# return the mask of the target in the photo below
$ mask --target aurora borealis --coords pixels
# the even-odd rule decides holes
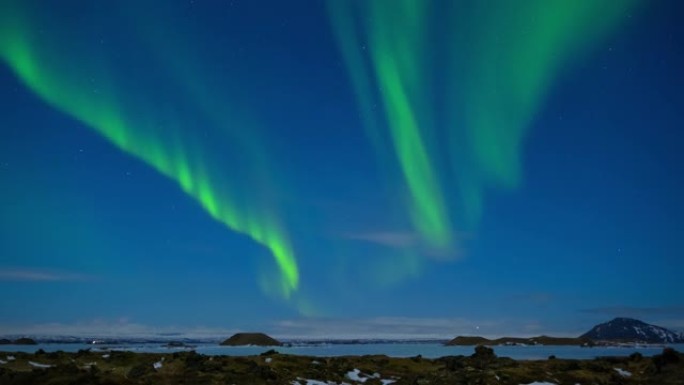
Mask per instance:
[[[328,2],[329,11],[357,93],[362,114],[375,116],[364,118],[370,130],[378,130],[378,117],[367,109],[373,102],[372,88],[379,89],[393,149],[411,196],[410,213],[416,228],[436,246],[449,244],[452,231],[440,176],[449,172],[436,170],[440,157],[448,157],[448,153],[470,153],[453,162],[464,205],[462,214],[474,221],[480,216],[483,191],[488,185],[516,187],[521,179],[520,160],[525,133],[548,88],[566,61],[593,44],[597,43],[637,5],[637,0],[612,3],[558,0],[517,3],[452,5],[446,7],[447,16],[438,18],[431,2],[404,1],[346,2]],[[441,76],[455,79],[440,90],[450,110],[442,117],[438,117],[433,72],[436,68]],[[455,37],[454,42],[432,46],[429,41],[446,25],[448,36]],[[435,140],[443,137],[454,145],[438,146]],[[363,58],[363,41],[368,42],[369,58]],[[429,62],[440,54],[448,59],[441,63]],[[460,107],[458,101],[467,101],[467,107]],[[467,142],[465,150],[460,141]],[[378,86],[370,84],[374,78]],[[372,132],[371,137],[382,136]]]
[[[253,213],[255,209],[239,209],[230,194],[232,190],[229,186],[217,190],[214,179],[209,176],[202,154],[188,154],[186,140],[173,133],[174,127],[162,127],[167,133],[158,133],[155,129],[128,117],[124,108],[116,103],[115,86],[109,86],[106,78],[96,96],[90,95],[90,86],[77,84],[83,80],[79,74],[66,74],[37,66],[39,62],[60,61],[60,56],[50,56],[50,52],[45,52],[45,57],[41,56],[37,46],[56,46],[58,42],[34,42],[30,33],[31,25],[13,27],[14,22],[22,23],[20,15],[7,14],[10,20],[3,24],[10,26],[8,31],[3,33],[2,56],[23,82],[40,97],[50,104],[106,137],[112,144],[143,161],[161,173],[177,182],[184,192],[193,197],[211,217],[223,223],[231,229],[246,234],[270,250],[282,273],[282,293],[286,297],[297,287],[298,281],[297,265],[290,246],[282,231],[273,219]],[[150,113],[152,120],[157,120],[154,113]],[[165,140],[160,136],[171,136]]]
[[[635,266],[643,258],[682,268],[676,232],[681,228],[682,205],[676,198],[683,182],[676,171],[682,103],[678,90],[682,32],[671,16],[680,6],[671,0],[655,5],[642,1],[417,1],[229,2],[195,1],[98,4],[75,0],[66,2],[6,1],[0,19],[0,48],[2,92],[0,182],[4,185],[0,270],[0,287],[22,294],[1,303],[6,306],[46,296],[54,305],[0,318],[0,325],[126,318],[149,324],[217,325],[234,320],[235,327],[288,318],[383,316],[469,319],[474,324],[511,316],[513,324],[564,328],[568,319],[592,324],[590,309],[682,306],[674,295],[664,294],[653,304],[654,293],[668,293],[672,272]],[[173,306],[184,306],[190,314],[173,319]],[[35,282],[35,271],[63,279]],[[617,290],[640,276],[643,287]],[[82,313],[72,309],[77,298],[90,306]],[[54,298],[49,285],[58,285],[62,293]],[[580,273],[587,287],[574,287]],[[162,297],[151,309],[144,304]]]

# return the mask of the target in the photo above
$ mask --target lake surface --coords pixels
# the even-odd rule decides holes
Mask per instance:
[[[200,343],[195,346],[194,350],[198,353],[208,355],[229,355],[234,356],[257,355],[269,350],[274,349],[283,354],[314,356],[377,355],[383,354],[394,357],[410,357],[420,355],[426,358],[434,358],[453,355],[471,355],[474,350],[474,346],[446,346],[436,343],[381,343],[359,344],[304,344],[286,347],[260,347],[254,346],[238,347],[220,346],[215,343]],[[601,356],[627,356],[637,351],[645,356],[651,356],[662,352],[664,345],[642,346],[625,347],[601,347],[585,348],[574,346],[497,346],[493,347],[497,356],[510,357],[516,359],[545,359],[554,354],[557,358],[578,359],[589,359]],[[57,343],[45,343],[36,345],[25,346],[15,345],[0,345],[0,351],[9,352],[22,352],[33,353],[39,349],[49,352],[56,351],[76,352],[81,349],[91,349],[98,351],[119,350],[137,352],[160,353],[169,353],[190,350],[181,348],[168,348],[159,343],[96,345],[80,343],[61,344]],[[679,351],[684,351],[684,344],[669,345]]]

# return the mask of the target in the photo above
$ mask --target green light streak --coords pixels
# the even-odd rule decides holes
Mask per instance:
[[[353,85],[363,120],[380,155],[384,158],[383,145],[389,143],[410,195],[409,213],[413,226],[433,246],[448,246],[452,231],[450,222],[457,218],[460,226],[476,227],[483,211],[485,193],[490,188],[517,188],[522,180],[522,153],[526,134],[555,80],[570,64],[604,37],[623,20],[639,1],[556,0],[447,2],[451,13],[429,8],[433,4],[423,0],[370,1],[355,2],[331,0],[327,2],[329,17]],[[380,116],[370,108],[378,98],[384,106],[385,117]],[[451,216],[447,207],[459,208],[458,216]],[[440,148],[434,140],[446,139]],[[439,63],[429,58],[447,58]],[[387,130],[379,123],[384,117]]]
[[[464,111],[470,144],[482,178],[491,184],[509,188],[517,187],[521,179],[521,155],[524,138],[536,113],[541,107],[553,82],[566,67],[599,41],[623,19],[636,4],[638,0],[613,1],[574,0],[533,0],[521,2],[500,1],[495,3],[478,3],[474,14],[456,15],[459,23],[467,23],[470,29],[467,33],[471,40],[473,49],[464,51],[455,46],[452,54],[454,67],[464,66],[467,76],[452,87],[462,93],[461,100],[467,100],[469,108]]]
[[[276,220],[265,213],[250,212],[245,209],[239,210],[225,191],[217,189],[199,158],[190,156],[187,150],[178,140],[174,146],[162,145],[154,130],[133,122],[118,105],[113,87],[99,87],[106,91],[95,96],[63,74],[50,68],[51,57],[41,54],[38,44],[33,44],[28,29],[20,28],[15,17],[11,29],[7,23],[0,31],[0,56],[28,88],[53,107],[92,128],[121,150],[138,158],[178,184],[185,193],[190,196],[214,219],[264,245],[272,254],[280,270],[280,293],[287,299],[298,288],[299,276],[297,264],[290,244],[283,230]]]
[[[420,57],[423,29],[423,18],[427,11],[423,1],[402,0],[393,2],[378,1],[363,3],[365,12],[372,14],[365,38],[370,44],[372,64],[367,64],[360,52],[362,45],[358,31],[362,27],[354,24],[352,4],[339,1],[328,1],[331,20],[355,88],[364,122],[379,152],[383,153],[381,140],[384,136],[377,119],[370,107],[373,103],[372,85],[374,80],[379,88],[388,128],[392,151],[397,160],[410,197],[410,214],[413,225],[433,247],[447,247],[451,241],[451,227],[437,172],[433,165],[428,144],[424,137],[427,123],[426,119],[420,117],[428,114],[417,110],[420,105],[418,101],[425,78]]]
[[[445,211],[436,176],[432,168],[426,147],[421,137],[417,122],[412,110],[398,73],[396,64],[390,56],[380,54],[376,60],[377,66],[377,72],[380,76],[386,109],[391,129],[393,142],[400,164],[413,199],[412,218],[419,231],[434,244],[443,246],[448,243],[449,231],[448,219],[444,216]]]

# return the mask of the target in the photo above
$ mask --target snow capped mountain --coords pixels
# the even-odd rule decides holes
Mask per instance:
[[[581,338],[588,338],[595,341],[623,341],[653,343],[684,343],[684,336],[680,334],[658,326],[649,324],[635,319],[625,318],[616,318],[608,322],[600,324],[594,327],[589,331],[581,336]]]

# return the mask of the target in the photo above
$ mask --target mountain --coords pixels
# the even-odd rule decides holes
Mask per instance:
[[[587,338],[596,341],[607,341],[657,343],[684,343],[684,336],[664,328],[646,323],[635,319],[627,318],[616,318],[612,320],[595,326],[589,331],[579,338]]]

